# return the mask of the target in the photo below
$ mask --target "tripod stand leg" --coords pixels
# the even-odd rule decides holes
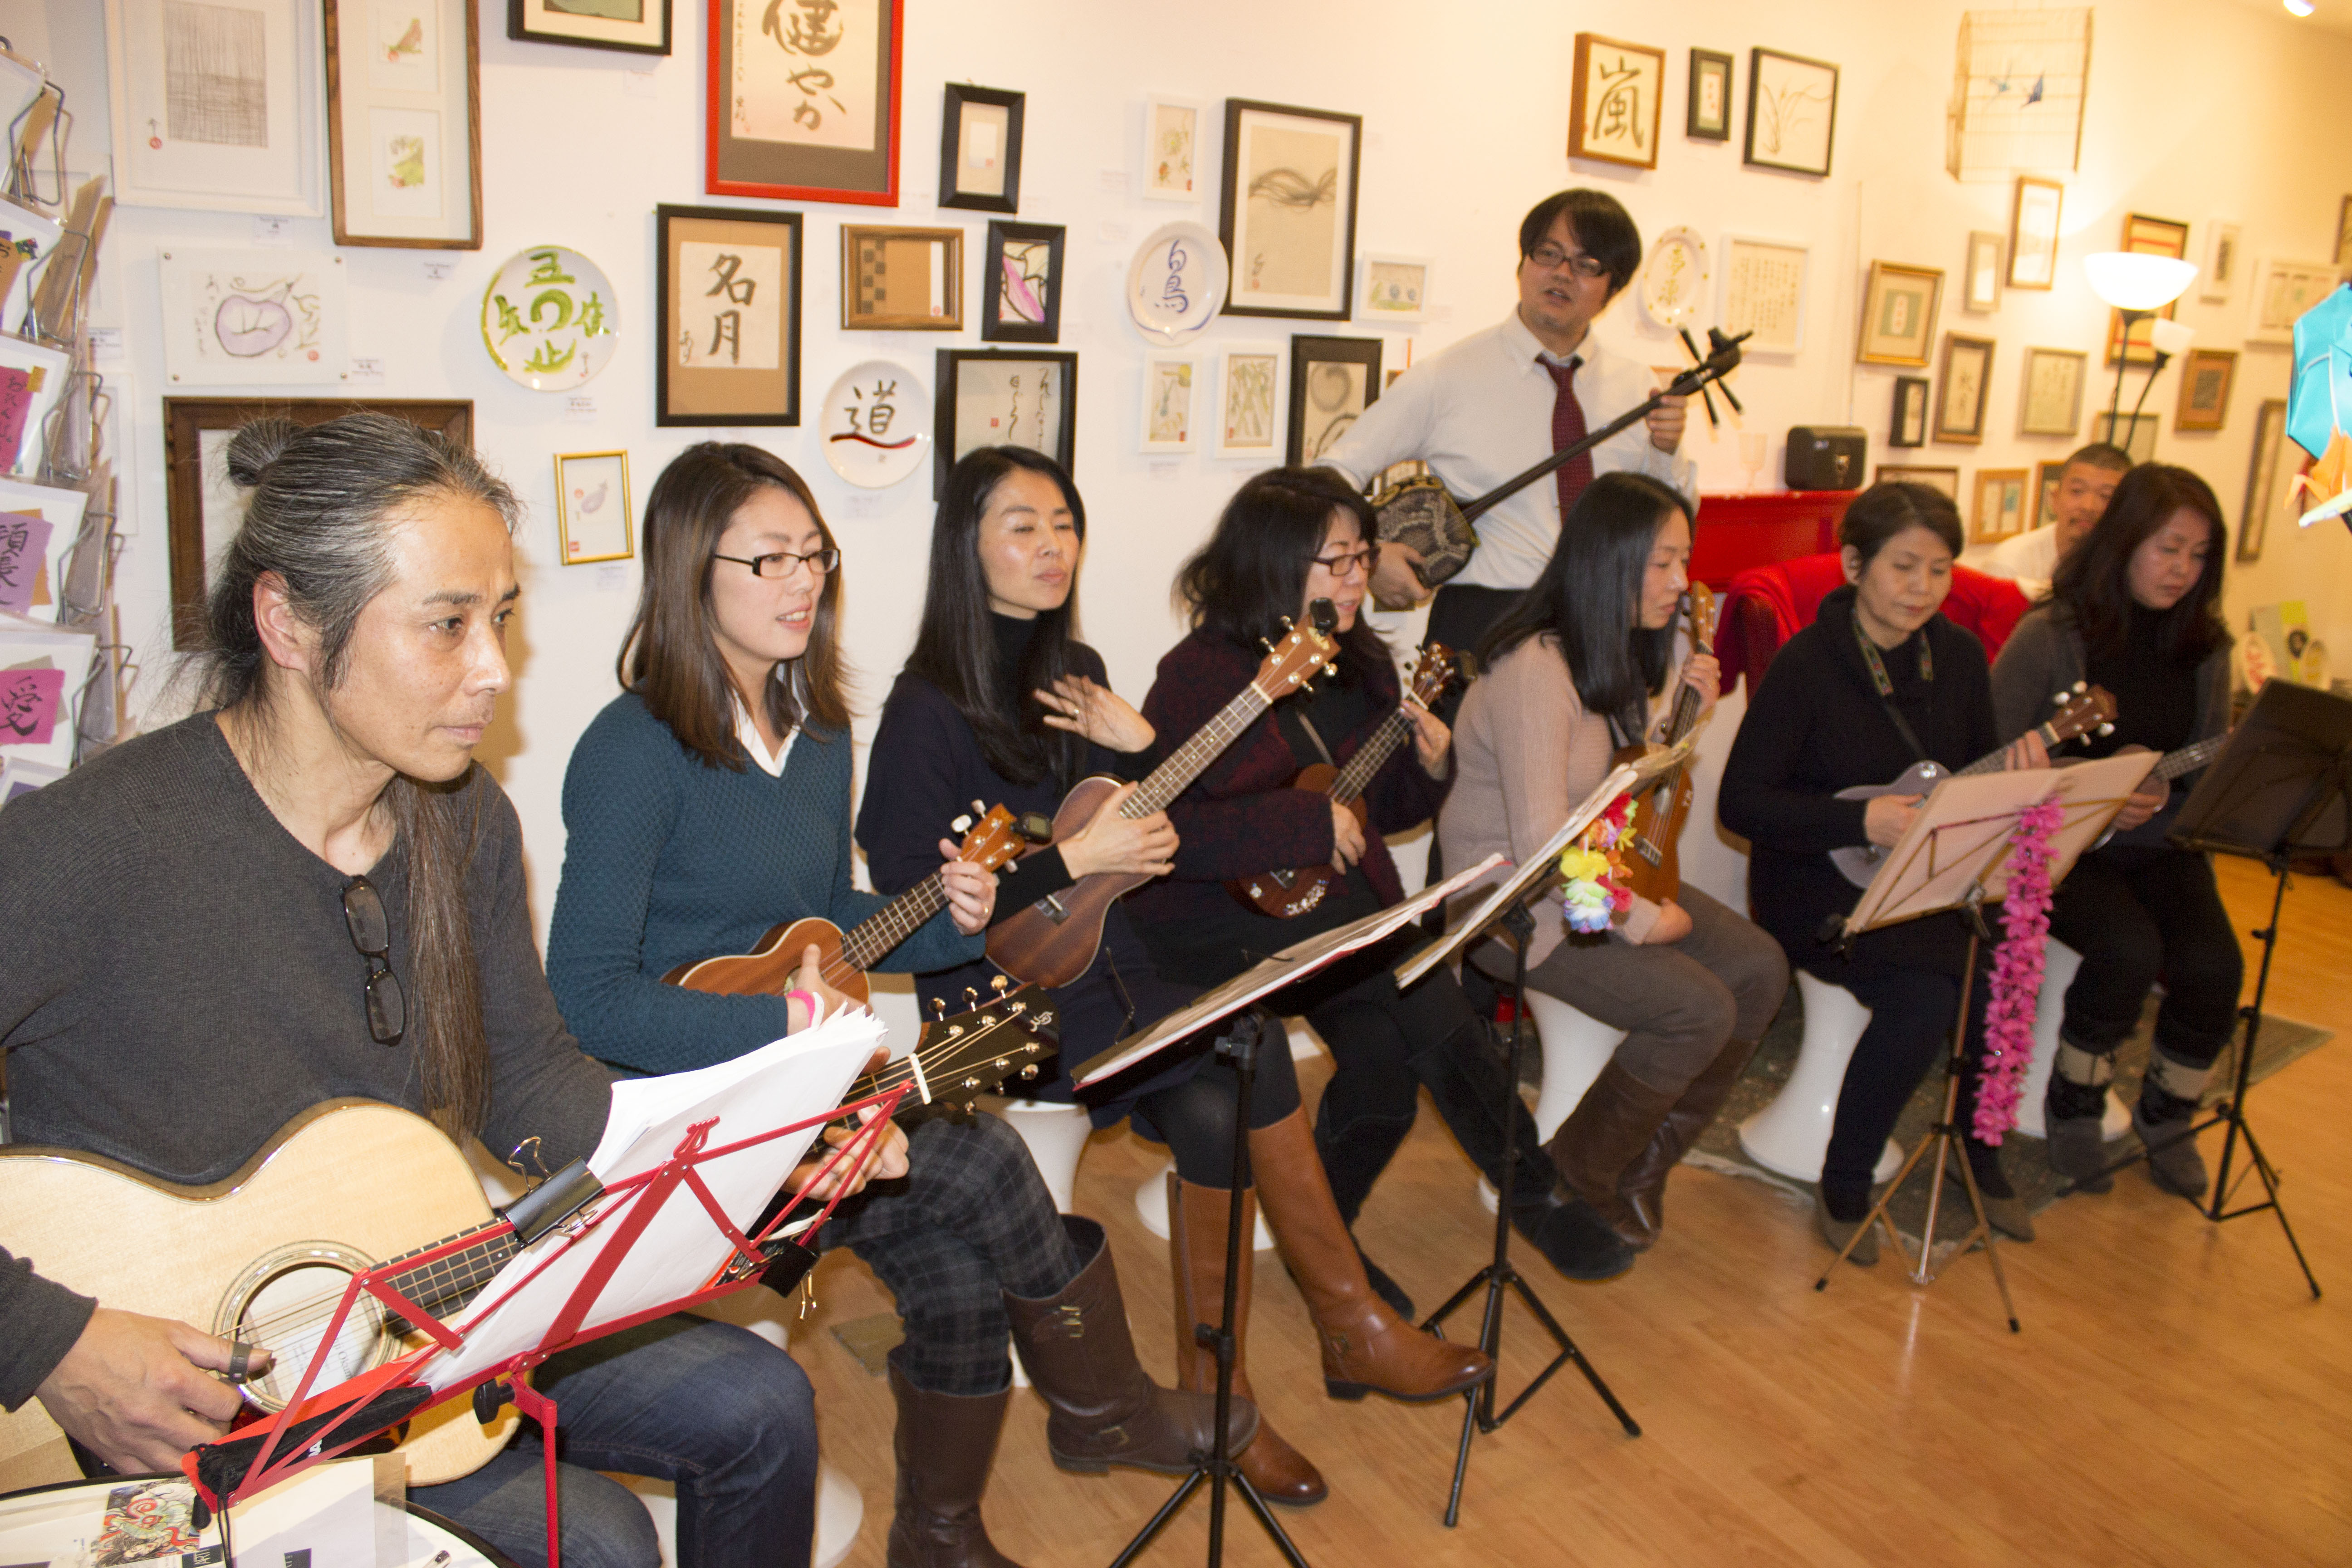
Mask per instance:
[[[1970,1166],[1962,1149],[1959,1152],[1958,1163],[1975,1221],[1975,1228],[1959,1243],[1959,1249],[1964,1252],[1969,1241],[1981,1234],[1988,1261],[1993,1273],[2010,1329],[2012,1333],[2022,1332],[1996,1249],[1994,1230],[1988,1217]],[[1955,1129],[1947,1133],[1957,1142],[1958,1135]]]
[[[2268,1209],[2276,1215],[2314,1300],[2321,1300],[2323,1295],[2280,1201],[2278,1175],[2257,1143],[2252,1126],[2243,1123],[2242,1108],[2232,1106],[2230,1118],[2233,1131],[2242,1130],[2250,1163],[2265,1188],[2266,1202],[2231,1211],[2219,1212],[2223,1196],[2218,1180],[2214,1190],[2214,1220],[2224,1220]]]
[[[1188,1474],[1173,1493],[1114,1561],[1111,1568],[1127,1568],[1152,1542],[1168,1522],[1179,1512],[1193,1493],[1209,1478],[1206,1470],[1197,1468]]]
[[[1564,1361],[1573,1361],[1595,1392],[1619,1421],[1627,1436],[1641,1436],[1642,1429],[1575,1342],[1529,1288],[1514,1273],[1510,1281],[1525,1305],[1559,1345],[1560,1353],[1549,1367],[1500,1414],[1488,1424],[1490,1429],[1507,1420],[1544,1384]]]
[[[1292,1568],[1309,1568],[1305,1560],[1270,1510],[1269,1507],[1252,1483],[1236,1468],[1230,1474],[1230,1481],[1283,1556]]]
[[[1903,1243],[1887,1212],[1887,1206],[1893,1196],[1906,1182],[1927,1150],[1927,1142],[1923,1140],[1908,1155],[1894,1179],[1868,1212],[1853,1235],[1818,1279],[1815,1286],[1816,1291],[1825,1291],[1836,1265],[1844,1261],[1874,1223],[1884,1225],[1890,1244],[1899,1258],[1907,1258]]]
[[[1444,1524],[1449,1529],[1458,1526],[1461,1504],[1473,1441],[1480,1427],[1480,1397],[1483,1390],[1470,1390],[1464,1394],[1465,1405],[1456,1459],[1446,1508],[1443,1516]],[[1492,1379],[1486,1387],[1491,1390]]]

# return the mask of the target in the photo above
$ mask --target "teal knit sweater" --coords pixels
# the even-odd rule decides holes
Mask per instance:
[[[562,802],[568,839],[550,938],[546,973],[564,1018],[589,1054],[621,1067],[655,1074],[698,1068],[739,1056],[786,1034],[786,1003],[782,996],[719,996],[665,984],[660,977],[681,963],[750,951],[773,925],[815,915],[847,931],[887,901],[851,885],[851,748],[846,736],[803,732],[793,746],[781,780],[748,763],[740,771],[708,766],[688,752],[635,694],[623,694],[603,710],[578,742],[568,765]],[[893,951],[882,967],[893,971],[938,970],[979,959],[984,941],[956,932],[944,910]]]

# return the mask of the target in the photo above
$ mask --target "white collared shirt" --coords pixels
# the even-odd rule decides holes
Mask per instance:
[[[730,703],[736,718],[736,736],[753,763],[772,777],[781,778],[784,772],[788,757],[799,731],[797,725],[784,734],[775,753],[771,758],[751,712],[739,699],[730,695]]]
[[[2057,526],[2050,523],[2013,537],[1975,559],[1963,556],[1964,563],[1990,574],[2016,581],[2030,601],[2046,595],[2058,562]]]
[[[1514,310],[1503,322],[1455,343],[1402,374],[1319,460],[1363,487],[1388,466],[1411,458],[1424,460],[1459,500],[1482,495],[1554,451],[1551,432],[1558,384],[1543,363],[1552,357]],[[1533,584],[1554,551],[1560,522],[1558,484],[1550,476],[1523,489],[1475,521],[1479,545],[1454,583],[1513,590]],[[1574,386],[1589,428],[1595,430],[1651,397],[1658,383],[1649,366],[1606,348],[1591,330],[1577,351]],[[1638,422],[1593,448],[1593,472],[1634,471],[1660,479],[1696,502],[1695,460],[1654,447],[1645,424]]]

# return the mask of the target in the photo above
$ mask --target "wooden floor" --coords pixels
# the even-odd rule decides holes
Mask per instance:
[[[1331,1403],[1323,1394],[1308,1322],[1296,1288],[1263,1257],[1251,1363],[1267,1415],[1331,1479],[1327,1503],[1280,1516],[1312,1564],[2347,1564],[2352,1556],[2352,1184],[2343,1128],[2352,1099],[2352,889],[2312,878],[2290,893],[2270,1009],[2339,1035],[2252,1097],[2265,1150],[2284,1171],[2290,1215],[2329,1300],[2311,1301],[2274,1219],[2262,1215],[2215,1226],[2129,1172],[2106,1196],[2068,1198],[2042,1216],[2036,1243],[2001,1248],[2024,1332],[2007,1333],[1983,1259],[1962,1259],[1933,1288],[1913,1289],[1887,1261],[1811,1289],[1826,1258],[1805,1212],[1760,1184],[1682,1168],[1670,1183],[1668,1234],[1627,1278],[1579,1288],[1520,1254],[1544,1295],[1645,1428],[1629,1440],[1570,1370],[1506,1428],[1476,1442],[1461,1527],[1440,1523],[1462,1407]],[[1131,1472],[1081,1479],[1054,1470],[1044,1444],[1045,1407],[1026,1391],[1014,1403],[985,1511],[999,1548],[1029,1566],[1105,1563],[1168,1493],[1164,1481]],[[1427,1113],[1359,1226],[1363,1242],[1428,1309],[1483,1261],[1488,1234],[1468,1166]],[[795,1348],[816,1384],[826,1454],[864,1489],[867,1515],[851,1564],[881,1564],[892,1489],[888,1392],[827,1332],[803,1332]],[[1108,1225],[1146,1367],[1164,1378],[1172,1359],[1166,1250],[1138,1222],[1130,1197],[1159,1153],[1122,1132],[1098,1136],[1080,1168],[1076,1207]],[[836,1254],[820,1271],[820,1325],[888,1310],[887,1298],[856,1261]],[[1197,1500],[1143,1561],[1181,1564],[1203,1559],[1206,1500]],[[2261,868],[2225,862],[2222,887],[2242,928],[2268,911]],[[1507,1388],[1534,1368],[1538,1335],[1514,1315],[1503,1356]],[[1235,1564],[1280,1561],[1238,1510],[1228,1535]]]

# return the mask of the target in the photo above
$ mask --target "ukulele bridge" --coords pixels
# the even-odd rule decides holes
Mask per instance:
[[[1035,903],[1033,907],[1047,920],[1057,925],[1064,923],[1070,918],[1070,911],[1059,900],[1058,895],[1049,895]]]

